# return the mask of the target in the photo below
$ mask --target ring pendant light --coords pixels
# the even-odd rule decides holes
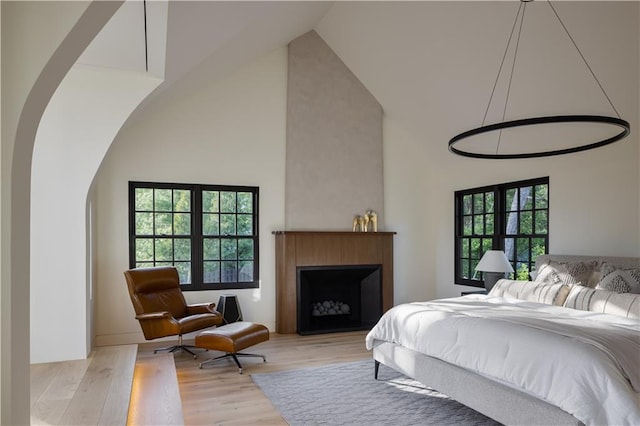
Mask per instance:
[[[482,126],[461,133],[451,138],[448,144],[449,151],[455,154],[467,157],[485,159],[518,159],[544,157],[566,154],[589,150],[616,142],[628,136],[630,132],[630,126],[628,121],[622,119],[591,68],[550,1],[547,2],[564,31],[579,54],[590,73],[615,113],[617,117],[578,114],[570,115],[558,115],[535,117],[508,121],[504,121],[506,113],[513,76],[527,3],[533,0],[520,0],[520,4],[499,69],[484,116]],[[554,125],[552,124],[565,123],[610,126],[617,132],[610,136],[581,142],[578,146],[556,149],[548,149],[540,151],[533,150],[518,152],[499,152],[503,129],[521,129],[531,126]],[[486,120],[502,71],[516,28],[518,28],[518,32],[508,84],[507,93],[501,121],[495,124],[485,125]],[[473,151],[468,149],[456,147],[462,141],[473,144],[473,137],[498,131],[498,136],[495,152],[490,153]]]

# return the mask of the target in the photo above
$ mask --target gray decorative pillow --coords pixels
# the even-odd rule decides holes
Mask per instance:
[[[599,261],[594,261],[582,262],[584,261],[566,263],[562,262],[551,261],[541,266],[536,277],[536,282],[545,282],[549,284],[581,285],[594,288],[599,280],[600,273],[599,269],[600,265]]]
[[[633,293],[640,294],[640,269],[617,269],[611,265],[604,263],[601,274],[602,278],[595,288],[620,293]]]

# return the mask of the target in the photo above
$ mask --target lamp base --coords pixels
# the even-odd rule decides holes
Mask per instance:
[[[484,281],[484,285],[486,289],[487,293],[489,293],[498,280],[505,278],[505,273],[495,272],[483,272]]]

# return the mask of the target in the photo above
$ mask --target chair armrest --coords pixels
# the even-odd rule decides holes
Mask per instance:
[[[140,314],[136,315],[136,319],[141,320],[139,321],[151,320],[166,319],[173,318],[171,314],[167,311],[160,311],[162,312],[157,312]]]
[[[215,303],[199,303],[197,304],[190,304],[186,306],[187,312],[188,315],[201,314],[205,313],[209,313],[220,314],[215,309]]]
[[[167,311],[162,311],[160,312],[155,312],[136,315],[136,319],[138,319],[146,339],[148,340],[163,337],[177,335],[181,333],[181,327],[178,321]]]

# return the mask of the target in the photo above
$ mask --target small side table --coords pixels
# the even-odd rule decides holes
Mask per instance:
[[[487,291],[485,290],[481,290],[479,291],[465,291],[461,292],[461,296],[463,296],[471,294],[482,294],[486,295],[487,293]]]

